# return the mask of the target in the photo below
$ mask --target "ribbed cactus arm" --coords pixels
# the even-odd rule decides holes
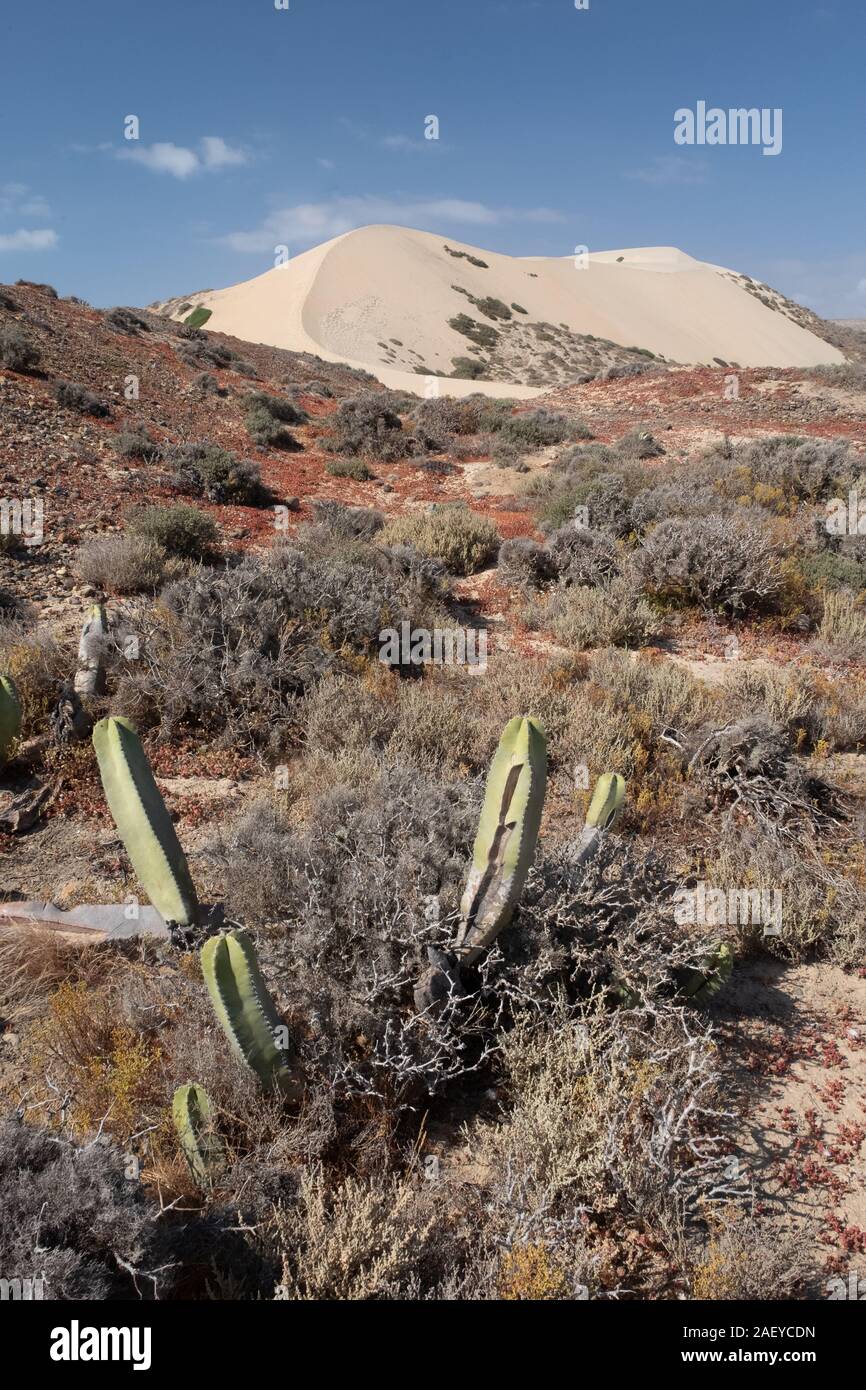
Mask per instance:
[[[157,787],[147,758],[132,724],[124,718],[109,717],[98,722],[93,730],[93,740],[106,800],[133,867],[150,900],[165,920],[187,926],[197,922],[198,902],[187,862],[163,799]]]
[[[680,997],[698,1006],[706,1005],[727,984],[732,972],[735,958],[733,949],[728,943],[722,942],[717,945],[707,956],[699,968],[675,971]]]
[[[546,737],[539,721],[517,715],[506,726],[490,768],[470,872],[461,903],[461,926],[456,951],[459,961],[469,965],[489,946],[511,917],[522,892],[534,856],[544,801],[547,771]]]
[[[252,943],[244,932],[231,931],[209,939],[201,950],[202,970],[215,1013],[236,1053],[255,1071],[265,1089],[277,1089],[288,1095],[296,1091],[296,1079],[289,1067],[285,1052],[277,1044],[275,1030],[282,1025],[262,977]]]
[[[605,773],[598,780],[586,816],[586,825],[607,830],[613,827],[620,815],[624,801],[626,788],[625,780],[621,775],[613,773]]]
[[[625,798],[626,786],[624,778],[620,774],[605,773],[598,779],[588,810],[578,846],[578,863],[585,863],[595,854],[605,833],[615,826],[621,814]]]
[[[20,699],[14,682],[10,676],[2,675],[0,679],[0,763],[4,762],[12,744],[19,735],[21,730],[22,714]]]

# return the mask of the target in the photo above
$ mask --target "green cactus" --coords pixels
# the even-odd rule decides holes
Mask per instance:
[[[192,1175],[199,1186],[205,1188],[210,1187],[224,1165],[224,1151],[220,1140],[213,1128],[213,1108],[207,1092],[198,1084],[188,1083],[178,1087],[174,1094],[172,1108],[173,1121]]]
[[[578,844],[578,862],[582,864],[592,858],[606,833],[615,826],[620,817],[625,798],[626,788],[625,780],[620,774],[606,773],[598,779],[587,812],[585,822]]]
[[[621,815],[626,789],[625,779],[621,775],[613,773],[605,773],[598,780],[586,816],[586,823],[588,827],[606,830],[613,828]]]
[[[277,1045],[275,1031],[280,1025],[280,1019],[263,980],[253,946],[246,933],[232,930],[209,939],[201,950],[202,971],[216,1015],[235,1051],[257,1075],[266,1090],[277,1089],[289,1098],[297,1098],[300,1090],[298,1082],[290,1068],[284,1051]]]
[[[10,748],[20,734],[22,718],[21,704],[15,684],[10,676],[0,675],[0,764],[5,762]]]
[[[485,798],[474,847],[473,860],[461,904],[461,926],[454,952],[461,964],[471,964],[493,941],[510,919],[520,897],[533,859],[542,813],[546,784],[547,762],[545,733],[538,720],[516,715],[506,726],[491,765],[485,789]]]
[[[198,917],[198,901],[187,863],[165,804],[157,787],[147,758],[132,724],[124,718],[110,717],[97,722],[92,737],[107,802],[134,869],[152,903],[165,920],[184,926],[194,925]]]
[[[705,960],[699,968],[675,971],[679,994],[681,998],[700,1007],[708,1003],[729,980],[735,959],[732,947],[726,943],[720,943]]]

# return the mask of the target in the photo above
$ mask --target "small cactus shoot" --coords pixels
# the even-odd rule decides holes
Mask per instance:
[[[625,797],[626,786],[625,780],[620,774],[606,773],[598,779],[586,816],[586,823],[588,827],[606,830],[613,828],[620,817]]]
[[[690,1003],[700,1007],[708,1004],[729,980],[735,959],[733,948],[726,943],[720,943],[697,969],[674,971],[680,997]]]
[[[599,847],[605,834],[616,825],[621,815],[626,793],[625,779],[619,774],[605,773],[598,780],[592,796],[578,844],[578,859],[581,864],[591,859]]]
[[[207,1092],[198,1084],[188,1083],[178,1087],[174,1094],[172,1108],[173,1121],[191,1173],[199,1187],[206,1188],[211,1185],[223,1166],[224,1156],[221,1142],[213,1127],[213,1107]]]

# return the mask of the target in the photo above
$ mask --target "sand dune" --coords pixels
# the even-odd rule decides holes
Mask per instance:
[[[845,360],[839,351],[758,297],[759,292],[781,306],[783,301],[746,276],[696,260],[673,247],[642,248],[594,253],[580,269],[573,258],[512,258],[424,232],[393,226],[370,226],[344,234],[244,283],[163,303],[163,311],[183,319],[196,304],[211,310],[208,329],[365,368],[390,386],[420,391],[419,374],[451,375],[455,357],[482,362],[488,381],[449,380],[447,390],[459,395],[477,389],[528,397],[553,378],[544,372],[577,375],[576,361],[608,361],[585,335],[625,348],[638,348],[677,363],[728,363],[743,366],[805,366]],[[498,335],[494,346],[474,344],[448,322],[461,314]],[[510,320],[488,317],[476,302],[490,298],[509,307]]]

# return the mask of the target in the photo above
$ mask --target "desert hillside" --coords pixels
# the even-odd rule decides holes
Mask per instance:
[[[554,258],[514,258],[420,231],[394,226],[368,226],[328,241],[251,280],[224,289],[203,291],[150,306],[170,316],[253,342],[314,354],[372,371],[392,388],[417,390],[416,374],[456,377],[449,390],[461,396],[477,389],[491,395],[507,383],[510,396],[524,397],[608,367],[651,358],[684,364],[796,367],[842,362],[844,354],[822,337],[820,320],[748,276],[699,261],[672,247],[639,248]]]
[[[47,1299],[824,1299],[859,1275],[866,1246],[866,553],[861,535],[827,530],[827,506],[864,486],[866,371],[860,364],[741,369],[731,395],[728,367],[627,363],[551,390],[543,400],[430,398],[388,389],[364,370],[124,308],[100,311],[36,283],[0,286],[0,462],[8,514],[0,555],[0,1163],[2,1268],[45,1281]],[[523,788],[531,758],[533,860],[513,911],[474,956],[459,955],[463,894],[493,759],[507,729]],[[123,737],[171,856],[170,889],[138,852],[148,828],[106,773],[106,740]],[[217,951],[240,989],[244,945],[262,969],[254,991],[279,1032],[239,1036],[207,973]],[[484,662],[383,655],[383,628],[484,639]],[[679,893],[720,894],[723,912],[679,918]],[[617,806],[602,818],[591,792],[597,779]]]

